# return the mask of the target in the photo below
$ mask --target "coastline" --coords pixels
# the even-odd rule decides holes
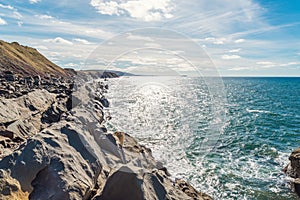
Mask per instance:
[[[119,132],[110,132],[104,125],[105,121],[110,119],[103,113],[103,108],[110,105],[104,94],[108,88],[105,81],[86,83],[82,80],[75,91],[72,83],[62,91],[50,92],[44,89],[37,88],[21,96],[9,99],[1,97],[2,108],[6,107],[7,112],[2,114],[1,144],[4,148],[0,149],[3,157],[0,162],[1,190],[1,199],[111,199],[167,199],[203,199],[207,200],[212,198],[205,194],[197,191],[188,183],[182,180],[172,181],[168,178],[169,174],[166,168],[154,160],[150,149],[137,143],[135,139],[125,133]],[[12,107],[16,107],[16,112],[11,112]]]

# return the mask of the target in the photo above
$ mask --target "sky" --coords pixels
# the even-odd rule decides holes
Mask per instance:
[[[217,73],[223,76],[300,76],[300,0],[285,1],[279,0],[191,0],[187,1],[181,0],[64,0],[57,1],[43,0],[14,0],[6,1],[0,0],[0,40],[11,42],[16,41],[22,44],[36,48],[49,59],[60,66],[65,68],[86,69],[109,67],[109,69],[138,73],[163,74],[171,71],[181,75],[196,71],[205,74],[213,68],[213,73]]]

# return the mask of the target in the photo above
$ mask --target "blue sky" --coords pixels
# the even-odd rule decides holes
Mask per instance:
[[[11,42],[16,41],[22,44],[35,47],[52,61],[63,67],[83,68],[89,59],[94,57],[94,63],[101,65],[107,65],[105,58],[99,59],[100,53],[108,52],[113,54],[120,53],[116,48],[105,47],[92,56],[99,45],[106,41],[106,45],[123,40],[130,41],[119,45],[127,45],[136,48],[132,43],[136,43],[162,49],[162,42],[164,49],[172,49],[172,52],[182,52],[181,56],[190,51],[191,46],[178,42],[181,38],[177,35],[171,38],[172,32],[181,34],[186,39],[199,45],[200,51],[207,53],[207,58],[214,64],[221,75],[228,76],[300,76],[300,1],[296,0],[286,1],[270,0],[191,0],[187,1],[179,0],[74,0],[62,0],[58,1],[42,0],[6,1],[0,0],[0,39]],[[170,66],[174,70],[188,71],[190,68],[185,59],[179,59],[178,55],[171,57],[168,52],[164,57],[157,51],[133,51],[119,59],[111,68],[125,70],[140,67],[139,69],[148,70],[158,65],[166,67]],[[156,27],[156,34],[145,31],[133,31],[141,28]],[[169,34],[158,31],[159,28],[170,30]],[[164,36],[165,41],[156,39]],[[119,34],[124,36],[116,39]],[[144,43],[137,43],[144,39]],[[158,40],[161,44],[155,44]],[[169,43],[165,43],[168,38]]]

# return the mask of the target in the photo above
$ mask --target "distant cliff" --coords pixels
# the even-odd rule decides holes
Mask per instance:
[[[67,77],[75,74],[75,70],[65,70],[61,68],[55,64],[50,61],[35,49],[30,47],[21,45],[16,42],[8,43],[0,40],[0,76],[3,76],[5,74],[12,74],[23,77],[28,76],[33,76],[38,75],[42,77],[53,76]]]

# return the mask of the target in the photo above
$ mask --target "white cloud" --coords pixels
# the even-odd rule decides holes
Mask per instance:
[[[300,65],[300,62],[287,62],[289,63],[284,63],[279,65],[279,66],[284,67],[296,65]]]
[[[6,5],[0,4],[0,8],[9,9],[10,10],[14,10],[14,7],[10,6],[11,5]]]
[[[113,1],[105,2],[101,0],[91,0],[90,4],[97,9],[98,12],[102,14],[111,15],[120,15],[122,12],[119,7],[119,5],[118,3]]]
[[[242,58],[238,55],[230,55],[224,54],[226,55],[222,55],[222,59],[227,60],[237,59]]]
[[[40,2],[42,0],[29,0],[30,4],[34,4]]]
[[[83,44],[87,45],[92,43],[90,43],[90,42],[84,39],[76,38],[74,39],[73,40],[73,41]]]
[[[38,46],[34,46],[34,48],[41,50],[47,50],[49,49],[45,46],[40,45]]]
[[[244,70],[248,70],[251,68],[247,67],[234,67],[236,68],[231,68],[227,70],[234,71],[239,71]]]
[[[0,18],[0,25],[6,25],[7,23],[4,19]]]
[[[54,33],[57,33],[57,35],[61,35],[65,34],[72,35],[76,34],[75,38],[79,37],[83,37],[83,38],[87,37],[96,39],[101,41],[102,40],[110,38],[114,36],[115,36],[115,34],[111,32],[104,30],[105,29],[95,28],[95,26],[99,23],[97,22],[93,23],[95,24],[84,23],[68,22],[56,19],[55,17],[47,15],[48,16],[36,15],[34,19],[30,21],[25,22],[31,26],[29,31],[35,33],[45,34],[49,34],[49,30]],[[39,20],[41,16],[45,19],[50,19],[46,21],[46,24],[44,20]],[[25,18],[33,18],[30,16],[25,16]],[[42,27],[44,28],[39,28]]]
[[[119,16],[128,14],[130,17],[145,21],[159,21],[163,19],[168,19],[173,17],[172,12],[173,8],[171,4],[171,0],[127,0],[119,2],[113,1],[95,0],[91,0],[90,4],[97,9],[98,13],[109,15],[115,15]]]
[[[56,43],[61,44],[70,45],[74,44],[72,42],[67,40],[60,37],[57,37],[53,39],[47,39],[43,41],[45,42]]]
[[[258,61],[260,62],[256,62],[256,64],[260,65],[261,68],[266,68],[281,67],[287,67],[296,65],[300,65],[300,62],[294,62],[280,63],[276,63],[268,61]]]
[[[22,21],[18,21],[17,23],[19,27],[22,27],[23,23]]]
[[[155,43],[152,43],[148,42],[150,43],[145,43],[144,46],[148,48],[155,48],[160,49],[163,47],[159,44]]]
[[[15,11],[13,13],[13,17],[17,19],[21,19],[23,17],[19,12]]]
[[[245,41],[245,39],[238,39],[233,42],[238,44],[239,43],[244,43]]]
[[[226,42],[226,38],[221,38],[207,37],[209,38],[205,38],[204,40],[212,43],[215,44],[221,45],[225,43]]]
[[[237,48],[239,49],[234,49],[227,51],[230,53],[239,53],[241,50],[241,48]]]
[[[127,37],[127,39],[132,40],[139,40],[153,42],[154,40],[152,38],[138,35],[134,35],[131,33],[129,33]]]
[[[3,11],[4,13],[5,14],[0,13],[0,15],[2,14],[2,16],[8,16],[8,17],[20,20],[20,19],[24,17],[19,13],[17,9],[12,6],[8,5],[4,5],[0,3],[0,8],[6,9],[10,11]]]
[[[274,63],[269,61],[258,61],[260,62],[256,62],[256,64],[261,65],[274,65]]]
[[[72,67],[70,68],[74,67],[77,67],[78,65],[79,64],[72,63],[71,63],[64,64],[64,67]]]
[[[42,19],[52,19],[55,18],[49,15],[35,15],[35,17]]]

